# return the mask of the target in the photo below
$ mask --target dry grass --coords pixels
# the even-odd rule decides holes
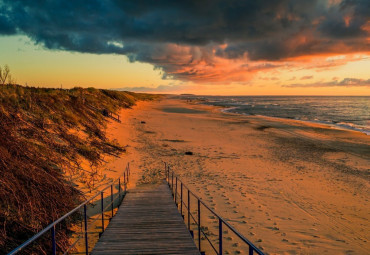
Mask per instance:
[[[29,238],[49,224],[76,206],[82,199],[81,193],[64,177],[68,174],[80,175],[87,179],[94,176],[82,175],[79,171],[82,160],[89,161],[91,172],[103,163],[105,155],[118,155],[126,150],[114,141],[108,140],[105,133],[106,119],[100,112],[93,109],[107,109],[114,112],[123,107],[131,107],[136,100],[152,98],[148,95],[104,90],[76,88],[69,90],[31,88],[12,85],[0,86],[0,238],[0,254],[8,252]],[[68,223],[58,230],[58,247],[62,249],[68,245]],[[50,250],[50,241],[46,242],[40,241],[37,246],[38,254],[47,254]],[[75,132],[83,134],[78,136]]]

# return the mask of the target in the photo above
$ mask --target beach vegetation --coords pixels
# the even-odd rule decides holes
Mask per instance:
[[[6,83],[5,78],[9,68],[3,67],[1,71],[0,110],[0,248],[0,254],[5,254],[75,207],[84,199],[84,195],[78,190],[70,177],[77,176],[80,182],[91,186],[94,171],[105,162],[105,158],[109,156],[118,156],[126,150],[115,141],[108,138],[106,134],[107,119],[100,111],[105,108],[117,114],[120,108],[132,107],[137,100],[149,100],[156,96],[90,88],[86,89],[78,87],[70,89],[62,89],[27,87]],[[57,243],[58,249],[63,250],[68,244],[69,228],[73,220],[60,226],[58,230]],[[26,253],[32,254],[36,249],[38,254],[49,254],[51,247],[51,241],[41,239],[34,245],[29,247]],[[88,162],[89,170],[82,172],[81,168],[82,162]]]

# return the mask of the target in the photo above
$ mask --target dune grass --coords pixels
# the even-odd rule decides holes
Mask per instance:
[[[79,174],[89,184],[89,176],[84,172],[80,171],[82,160],[89,163],[90,173],[104,162],[104,157],[108,155],[118,155],[126,150],[118,144],[108,139],[105,132],[107,119],[101,114],[100,109],[116,112],[121,108],[131,107],[138,100],[149,100],[157,96],[107,90],[74,88],[68,90],[26,87],[15,85],[0,86],[0,239],[0,254],[8,252],[32,236],[50,223],[76,206],[83,199],[83,195],[66,178],[67,173]],[[58,247],[62,249],[68,245],[68,223],[63,228],[58,230]],[[26,253],[32,253],[32,249],[37,249],[39,254],[48,254],[50,250],[50,242],[40,241],[36,246],[30,248]]]

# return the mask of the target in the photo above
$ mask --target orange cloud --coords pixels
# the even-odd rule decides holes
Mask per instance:
[[[290,70],[295,71],[305,69],[312,69],[316,71],[324,71],[344,65],[349,62],[362,60],[370,57],[368,53],[344,54],[336,55],[327,53],[312,55],[305,55],[278,61],[251,61],[246,54],[239,58],[231,59],[215,54],[220,48],[225,49],[226,45],[219,46],[215,44],[207,47],[193,46],[183,46],[175,44],[168,44],[166,47],[156,50],[156,55],[151,56],[155,63],[165,70],[165,78],[172,78],[199,83],[215,83],[226,84],[236,82],[246,82],[252,79],[256,74],[282,70]],[[295,42],[290,42],[292,45],[301,43],[305,43],[307,37],[302,36],[296,38]],[[314,76],[303,76],[300,80],[312,79]]]
[[[305,80],[312,79],[313,78],[312,74],[311,76],[304,76],[299,79],[301,80]]]
[[[165,70],[164,78],[170,79],[174,78],[182,80],[191,81],[197,83],[220,83],[225,84],[235,82],[244,82],[250,80],[256,73],[273,69],[280,67],[282,64],[265,61],[251,61],[245,56],[241,58],[234,59],[230,59],[218,56],[216,54],[217,49],[227,47],[224,45],[213,45],[208,47],[190,46],[182,46],[175,44],[167,44],[165,48],[159,47],[151,57],[155,64]]]

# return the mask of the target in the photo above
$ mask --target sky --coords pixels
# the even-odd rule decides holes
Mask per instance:
[[[184,1],[162,0],[76,0],[72,1],[58,0],[0,0],[0,66],[8,64],[17,83],[30,86],[70,88],[76,86],[151,92],[156,93],[183,93],[225,95],[370,95],[370,0],[253,0],[190,0]]]

